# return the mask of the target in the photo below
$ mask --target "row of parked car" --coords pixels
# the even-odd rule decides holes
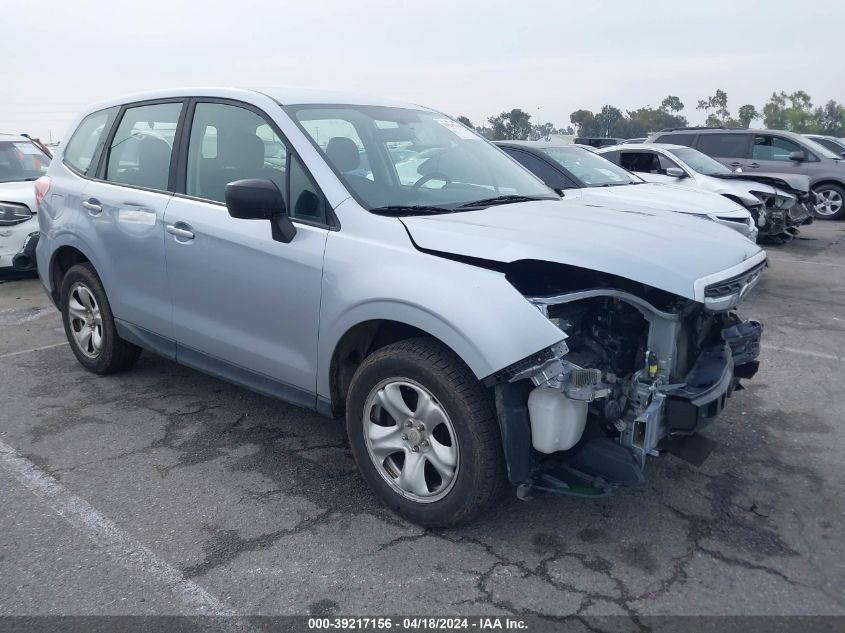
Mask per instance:
[[[80,115],[49,165],[30,161],[21,139],[7,139],[22,188],[7,217],[21,226],[37,218],[39,235],[35,252],[40,281],[60,311],[71,349],[82,366],[98,375],[129,370],[144,349],[242,386],[346,421],[350,447],[364,479],[388,506],[424,526],[452,525],[492,505],[509,483],[524,499],[539,491],[597,497],[641,481],[646,459],[667,452],[704,458],[707,446],[684,447],[723,410],[731,393],[757,372],[762,324],[741,318],[736,309],[762,276],[767,254],[754,241],[758,234],[791,234],[788,218],[807,217],[809,189],[766,177],[750,179],[722,173],[682,144],[640,146],[636,151],[656,153],[649,167],[624,144],[599,155],[577,147],[491,143],[446,115],[421,106],[353,95],[282,89],[218,89],[161,91],[100,103]],[[687,186],[706,176],[699,190],[652,181],[660,176]]]

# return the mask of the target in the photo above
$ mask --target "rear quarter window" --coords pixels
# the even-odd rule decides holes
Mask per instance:
[[[693,148],[695,140],[695,134],[667,134],[656,138],[655,142],[658,143],[672,144],[681,145]]]
[[[87,175],[92,175],[96,169],[98,160],[102,150],[104,141],[119,108],[115,107],[93,113],[84,118],[74,132],[64,150],[63,161],[72,167],[78,172]]]

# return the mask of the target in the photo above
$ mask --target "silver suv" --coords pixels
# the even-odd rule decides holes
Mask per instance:
[[[845,219],[845,161],[842,156],[804,136],[786,131],[718,128],[700,128],[692,127],[666,130],[651,135],[647,142],[683,145],[694,148],[712,157],[733,170],[749,174],[785,176],[798,175],[809,176],[812,189],[816,194],[815,213],[821,219]]]
[[[61,313],[71,349],[84,368],[101,375],[131,368],[144,348],[225,380],[330,416],[345,415],[352,453],[366,481],[388,506],[422,525],[454,525],[492,503],[509,480],[526,496],[534,489],[596,496],[639,481],[647,455],[657,455],[665,437],[691,435],[715,418],[739,381],[756,373],[761,326],[733,312],[761,275],[767,256],[758,246],[728,228],[675,214],[563,204],[555,193],[485,139],[439,112],[413,105],[338,94],[274,90],[163,91],[96,105],[79,118],[39,186],[41,239],[37,246],[38,274]]]

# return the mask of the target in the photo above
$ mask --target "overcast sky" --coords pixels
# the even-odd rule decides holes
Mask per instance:
[[[457,116],[463,114],[478,124],[491,115],[517,106],[529,111],[534,121],[568,125],[570,112],[583,107],[596,111],[607,102],[623,109],[657,104],[669,93],[680,97],[693,124],[704,119],[695,103],[720,88],[728,93],[731,110],[750,102],[760,108],[773,91],[804,89],[818,105],[830,99],[845,101],[845,2],[841,0],[638,0],[507,0],[464,1],[460,0],[274,0],[147,0],[143,1],[49,0],[3,3],[0,43],[0,131],[62,138],[72,117],[88,103],[141,90],[194,85],[289,85],[362,91],[424,104]]]

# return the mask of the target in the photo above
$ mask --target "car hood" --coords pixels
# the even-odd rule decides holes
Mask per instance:
[[[783,189],[790,193],[793,192],[805,193],[809,191],[810,187],[810,180],[809,176],[800,174],[773,174],[757,172],[751,173],[737,171],[730,174],[722,174],[711,177],[728,182],[737,181],[752,181],[767,184],[773,187]]]
[[[726,277],[742,271],[727,271],[756,256],[755,264],[764,256],[760,248],[737,232],[710,221],[663,211],[621,210],[574,201],[561,200],[518,203],[459,213],[401,218],[415,246],[421,250],[506,263],[522,260],[541,260],[581,267],[619,276],[694,300],[703,299],[696,292],[696,280],[726,272]]]
[[[565,190],[564,199],[574,198],[589,204],[597,204],[626,211],[633,207],[650,210],[655,209],[698,215],[718,215],[724,217],[747,217],[748,213],[738,204],[718,194],[682,186],[657,183],[641,183],[643,184]]]
[[[35,193],[33,181],[16,181],[14,182],[0,182],[0,202],[12,202],[27,205],[31,211],[35,211]]]

